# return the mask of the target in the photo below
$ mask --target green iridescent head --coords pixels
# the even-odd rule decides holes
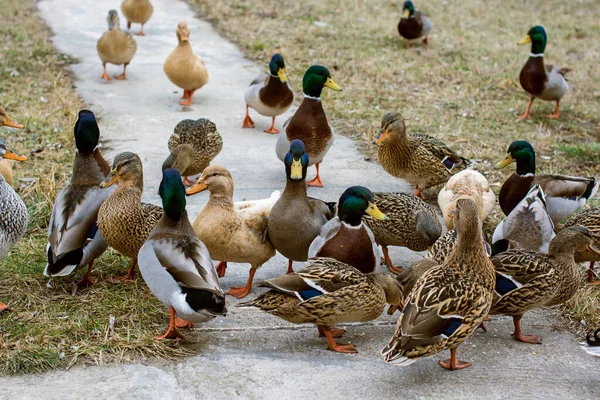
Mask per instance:
[[[547,41],[547,36],[545,30],[542,26],[533,26],[528,32],[524,39],[523,39],[517,44],[522,45],[531,43],[531,54],[542,54],[544,53]]]
[[[523,140],[519,140],[511,143],[507,151],[505,159],[497,163],[494,167],[496,169],[501,169],[511,164],[512,162],[516,162],[517,166],[516,172],[520,175],[535,174],[535,152],[531,144]]]
[[[369,215],[378,220],[386,220],[385,216],[376,206],[373,194],[368,188],[361,186],[354,186],[347,189],[340,197],[338,205],[338,218],[342,221],[353,226],[359,226],[364,215]]]
[[[339,91],[343,90],[332,80],[329,70],[323,66],[315,65],[309,68],[305,73],[303,79],[303,90],[306,95],[313,97],[319,98],[324,87],[328,87],[334,90]]]
[[[173,220],[179,221],[185,213],[186,202],[185,193],[185,189],[181,179],[181,176],[177,170],[173,168],[168,168],[163,171],[163,178],[159,187],[159,194],[162,199],[163,208],[166,215]]]

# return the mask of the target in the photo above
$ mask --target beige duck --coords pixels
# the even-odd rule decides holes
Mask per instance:
[[[207,247],[212,259],[221,261],[216,268],[220,277],[224,276],[228,262],[249,263],[251,267],[246,285],[242,287],[233,287],[227,294],[240,298],[247,296],[251,291],[253,279],[257,269],[275,255],[275,249],[267,237],[267,224],[269,213],[278,196],[274,194],[269,201],[258,202],[253,206],[243,208],[236,210],[233,201],[234,186],[233,179],[229,171],[220,166],[208,166],[196,183],[186,191],[188,195],[194,194],[206,190],[210,191],[209,201],[195,219],[193,223],[193,228],[199,238]]]
[[[123,73],[114,77],[115,79],[126,80],[126,68],[134,57],[137,49],[137,45],[131,34],[120,29],[120,23],[118,15],[115,10],[110,10],[107,17],[108,25],[108,29],[97,42],[97,51],[103,65],[103,73],[101,78],[107,81],[113,79],[107,74],[106,67],[107,63],[124,66]]]
[[[0,158],[0,175],[2,175],[7,183],[12,186],[13,180],[13,173],[11,164],[9,159],[5,158]],[[18,129],[22,129],[23,125],[19,124],[9,117],[6,112],[4,108],[0,106],[0,127],[4,126]]]
[[[164,71],[171,82],[184,90],[182,100],[179,104],[187,106],[191,106],[194,93],[208,82],[209,74],[207,69],[202,59],[198,56],[194,54],[190,42],[190,32],[187,23],[180,21],[176,32],[178,40],[178,45],[169,55],[164,64]]]
[[[153,7],[149,0],[124,0],[121,6],[121,10],[126,18],[127,20],[127,28],[130,29],[132,23],[141,23],[141,28],[137,35],[142,36],[146,34],[143,32],[144,24],[149,20],[153,13]]]

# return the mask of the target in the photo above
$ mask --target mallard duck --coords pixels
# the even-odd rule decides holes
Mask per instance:
[[[471,165],[469,160],[460,156],[439,140],[427,135],[412,134],[407,136],[404,120],[398,112],[389,112],[382,117],[380,133],[376,136],[376,142],[379,146],[378,153],[379,160],[385,170],[392,175],[403,179],[416,187],[414,195],[421,196],[421,191],[430,187],[445,183],[451,176]]]
[[[518,43],[521,45],[531,43],[531,52],[527,61],[521,70],[519,78],[521,86],[526,92],[530,94],[530,99],[525,113],[519,117],[525,119],[530,118],[530,110],[534,99],[538,98],[549,101],[556,101],[556,111],[548,118],[558,119],[560,114],[560,101],[570,88],[564,75],[571,70],[568,68],[562,68],[549,64],[544,64],[544,53],[546,46],[547,38],[545,30],[542,26],[534,26],[528,32],[525,38]]]
[[[275,120],[277,116],[282,114],[289,109],[293,102],[294,94],[286,78],[284,58],[279,54],[275,54],[271,59],[269,66],[270,75],[262,74],[254,79],[245,93],[246,114],[241,128],[254,128],[254,123],[249,115],[249,106],[262,115],[272,117],[272,123],[270,128],[265,130],[265,132],[275,134],[280,133],[280,130],[275,128]]]
[[[589,354],[600,357],[600,328],[593,332],[594,333],[590,332],[586,335],[586,339],[583,343],[582,341],[581,344],[585,351]]]
[[[500,206],[505,215],[509,214],[526,195],[534,184],[539,184],[545,195],[548,214],[556,224],[584,207],[588,199],[596,194],[599,184],[595,178],[584,178],[561,175],[536,175],[535,152],[531,144],[522,140],[510,143],[505,159],[497,163],[493,168],[498,169],[504,168],[515,161],[517,165],[516,170],[505,182],[500,190],[499,199]]]
[[[164,71],[171,82],[177,86],[183,89],[183,94],[182,101],[179,102],[180,105],[189,106],[192,104],[192,100],[194,93],[208,82],[209,74],[204,62],[199,56],[194,54],[190,42],[190,32],[187,23],[180,21],[176,32],[178,40],[178,45],[169,55],[164,64]]]
[[[384,221],[387,217],[378,209],[372,192],[364,186],[354,186],[347,189],[339,199],[338,208],[338,215],[323,225],[318,236],[314,239],[309,248],[308,257],[327,257],[336,259],[352,266],[363,273],[373,272],[380,263],[381,255],[373,234],[369,228],[362,220],[363,215],[369,215],[378,220]]]
[[[581,213],[574,215],[566,221],[563,227],[564,228],[572,226],[582,226],[588,229],[588,230],[594,239],[594,243],[596,247],[600,248],[600,207],[593,207],[583,210]],[[600,260],[600,255],[587,251],[575,253],[575,260],[577,263],[590,261],[590,264],[587,275],[587,280],[590,285],[600,285],[600,279],[595,279],[594,270],[593,272],[595,262]]]
[[[555,236],[554,225],[546,209],[546,203],[544,193],[538,183],[531,188],[529,192],[509,214],[509,215],[500,222],[495,229],[492,238],[492,256],[508,249],[509,244],[517,245],[513,247],[547,253],[550,242]]]
[[[163,214],[163,209],[158,206],[141,202],[143,187],[143,170],[141,160],[137,154],[129,152],[124,152],[117,155],[113,161],[110,172],[104,181],[99,186],[104,189],[109,187],[116,183],[118,188],[102,203],[98,212],[97,223],[101,233],[108,245],[124,255],[131,258],[132,262],[127,274],[121,279],[127,281],[133,280],[139,250],[156,224]]]
[[[275,255],[275,250],[267,237],[267,225],[269,213],[277,197],[272,197],[268,202],[236,210],[233,201],[234,186],[233,179],[228,170],[220,166],[208,166],[196,183],[186,191],[190,195],[206,190],[210,191],[209,201],[195,219],[193,223],[193,227],[199,239],[207,246],[212,259],[220,261],[217,270],[220,276],[224,276],[228,262],[250,263],[251,267],[246,285],[242,287],[233,287],[227,294],[240,298],[247,296],[251,291],[253,279],[257,269]]]
[[[143,31],[144,24],[149,20],[152,15],[153,11],[153,7],[149,0],[124,0],[121,6],[121,10],[123,14],[127,20],[127,28],[130,29],[132,23],[141,23],[141,28],[137,35],[144,36],[145,34]]]
[[[420,11],[415,10],[413,3],[410,1],[405,1],[403,5],[403,14],[398,25],[398,31],[401,36],[406,39],[407,48],[410,47],[410,40],[417,39],[424,36],[423,43],[427,45],[428,43],[428,35],[433,27],[430,19],[425,14]]]
[[[120,23],[118,15],[115,10],[110,10],[107,17],[108,25],[108,29],[97,42],[97,51],[102,62],[103,66],[103,73],[101,78],[107,81],[113,79],[107,74],[106,67],[107,63],[118,65],[124,65],[123,73],[113,77],[116,79],[126,80],[126,68],[134,57],[137,49],[137,45],[131,34],[120,29]]]
[[[402,301],[402,293],[395,279],[387,273],[376,273],[364,274],[353,267],[335,259],[318,257],[310,259],[310,265],[298,272],[267,280],[261,285],[272,289],[251,301],[241,304],[242,307],[254,307],[292,323],[311,323],[317,325],[320,335],[325,336],[330,350],[342,353],[358,353],[354,345],[336,343],[334,338],[339,337],[345,332],[341,329],[331,329],[334,325],[344,322],[365,322],[375,319],[384,311],[386,304],[399,305]]]
[[[77,150],[75,156],[71,180],[59,193],[55,201],[49,224],[47,254],[48,262],[44,270],[44,276],[68,276],[77,269],[88,265],[86,276],[77,284],[81,286],[90,286],[95,283],[91,277],[93,263],[108,247],[97,225],[97,217],[99,208],[112,192],[112,189],[104,190],[98,187],[110,172],[110,167],[102,156],[98,147],[100,132],[94,114],[88,110],[80,110],[74,129],[75,142]]]
[[[8,185],[12,186],[13,180],[13,175],[11,163],[10,159],[0,158],[0,173],[4,178]],[[3,107],[0,106],[0,127],[5,126],[14,128],[18,129],[22,129],[23,125],[17,123],[9,117]]]
[[[163,169],[163,177],[159,189],[159,193],[162,199],[164,213],[139,251],[138,260],[141,274],[152,293],[170,310],[170,323],[167,332],[157,339],[175,339],[184,337],[177,328],[182,326],[191,327],[194,322],[205,322],[219,316],[226,316],[225,294],[221,288],[217,274],[206,246],[198,239],[189,221],[186,209],[185,189],[182,184],[180,174],[175,168]],[[174,318],[176,314],[184,320],[178,321]]]
[[[223,140],[214,123],[209,120],[204,118],[196,120],[187,119],[183,120],[176,125],[174,132],[170,137],[168,143],[170,154],[164,162],[162,168],[176,168],[184,178],[184,183],[189,185],[193,184],[188,177],[202,173],[214,158],[221,152],[223,145]]]
[[[443,263],[448,255],[451,253],[455,246],[457,238],[457,233],[455,229],[449,230],[436,241],[430,248],[428,253],[426,257],[435,260],[439,264]],[[483,245],[488,256],[491,256],[492,252],[492,247],[487,241],[483,240]]]
[[[462,197],[469,197],[473,199],[478,207],[480,220],[484,221],[493,209],[496,199],[495,195],[491,189],[488,180],[480,173],[472,169],[468,169],[459,172],[451,177],[438,194],[438,204],[442,212],[445,225],[449,229],[453,229],[453,219],[450,215],[455,206],[456,200]]]
[[[586,228],[578,226],[573,226],[560,231],[550,243],[548,254],[528,250],[512,249],[496,255],[492,259],[496,274],[495,294],[494,303],[489,313],[493,315],[499,314],[512,316],[515,329],[513,335],[515,340],[527,343],[540,344],[540,339],[533,335],[522,335],[520,321],[525,312],[537,307],[558,305],[567,301],[576,293],[580,286],[581,278],[579,270],[574,258],[575,252],[591,252],[600,256],[600,251],[593,246],[594,239]]]
[[[494,284],[494,271],[493,266],[484,249],[481,224],[478,215],[478,208],[471,198],[458,199],[454,213],[455,225],[458,236],[455,248],[442,264],[431,268],[419,279],[407,298],[395,332],[389,343],[382,351],[386,361],[401,366],[409,365],[420,358],[434,354],[449,348],[451,352],[450,360],[438,362],[442,367],[453,370],[469,367],[471,363],[458,360],[456,356],[456,349],[480,326],[492,305]]]
[[[375,203],[386,216],[386,220],[377,220],[369,216],[363,216],[364,223],[373,231],[376,243],[382,246],[385,263],[390,271],[397,274],[402,272],[402,268],[394,266],[389,256],[388,246],[399,246],[406,247],[413,251],[424,251],[435,243],[442,233],[442,228],[435,211],[432,207],[419,198],[403,193],[373,193]]]
[[[5,257],[11,247],[25,234],[28,222],[28,215],[26,206],[22,199],[6,181],[2,175],[0,175],[0,214],[3,218],[0,218],[0,259]],[[19,155],[8,148],[4,140],[0,137],[0,158],[9,160],[22,161],[28,160],[25,156]]]
[[[329,70],[322,66],[316,65],[310,67],[305,73],[303,79],[303,87],[304,99],[292,117],[285,122],[282,131],[278,137],[276,145],[276,153],[279,159],[284,162],[289,150],[291,142],[297,139],[303,142],[309,157],[309,166],[316,165],[316,177],[305,184],[312,186],[323,187],[319,172],[320,164],[333,142],[333,134],[322,105],[320,96],[323,88],[327,87],[336,91],[342,90],[332,79]]]
[[[308,197],[305,181],[309,161],[309,157],[301,140],[295,139],[290,144],[289,151],[284,160],[286,171],[286,185],[283,193],[272,209],[268,221],[268,236],[277,251],[288,259],[288,273],[293,272],[292,261],[306,261],[308,257],[308,252],[311,244],[319,234],[322,226],[335,216],[335,203],[327,203],[318,199]]]

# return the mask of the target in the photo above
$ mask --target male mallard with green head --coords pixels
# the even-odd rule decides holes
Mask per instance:
[[[280,160],[284,161],[293,140],[298,139],[303,142],[309,158],[309,166],[316,165],[316,177],[305,184],[309,186],[323,186],[319,172],[320,164],[333,142],[333,134],[322,105],[320,96],[323,88],[327,87],[333,90],[341,91],[340,87],[332,80],[329,70],[322,66],[316,65],[310,67],[305,73],[303,79],[303,86],[304,98],[301,104],[292,117],[286,121],[276,143],[276,154]]]
[[[428,35],[432,28],[431,20],[423,13],[421,11],[417,11],[411,1],[405,1],[403,5],[403,15],[398,25],[398,31],[400,35],[406,39],[407,47],[410,47],[410,40],[417,39],[424,36],[423,43],[428,45]]]
[[[524,90],[531,96],[525,113],[520,118],[526,119],[530,117],[530,110],[534,99],[538,98],[549,101],[556,101],[556,111],[548,118],[558,119],[560,114],[560,100],[567,92],[569,87],[564,75],[571,70],[567,68],[562,68],[549,64],[544,64],[544,52],[546,47],[547,39],[546,32],[542,26],[534,26],[528,32],[525,38],[519,42],[520,45],[531,43],[531,52],[529,57],[522,69],[519,77],[520,83]]]
[[[272,123],[270,128],[265,130],[265,132],[275,134],[281,131],[275,128],[275,120],[277,116],[282,114],[289,109],[293,102],[294,94],[286,78],[284,57],[279,54],[273,55],[269,64],[269,75],[263,74],[254,79],[246,91],[245,95],[246,109],[246,114],[241,128],[254,128],[254,123],[249,115],[249,106],[262,115],[272,117]]]

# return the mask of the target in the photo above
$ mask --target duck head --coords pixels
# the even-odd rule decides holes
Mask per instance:
[[[410,1],[405,1],[403,5],[403,18],[408,18],[414,15],[415,11],[415,9],[413,3]]]
[[[74,136],[77,150],[81,153],[91,153],[98,145],[100,133],[94,113],[88,110],[81,110],[78,115],[78,119],[74,127]]]
[[[325,86],[336,91],[341,91],[342,89],[334,82],[328,69],[323,66],[315,65],[307,69],[303,78],[303,90],[304,94],[316,98],[320,98],[322,90]]]
[[[527,34],[518,44],[522,45],[531,43],[531,54],[542,54],[544,53],[547,41],[547,36],[545,30],[542,26],[535,26],[530,28]]]
[[[23,125],[16,123],[13,119],[9,117],[3,107],[0,106],[0,127],[2,126],[13,127],[11,128],[22,129]]]
[[[474,240],[477,236],[481,236],[482,223],[478,214],[478,209],[474,200],[469,197],[465,197],[457,199],[455,209],[450,214],[454,221],[454,227],[460,241],[475,242]],[[476,241],[480,243],[481,238]]]
[[[286,82],[287,80],[285,69],[285,64],[283,56],[277,53],[278,54],[273,55],[269,64],[269,68],[271,76],[278,77],[282,83]]]
[[[376,137],[376,144],[381,145],[387,142],[391,142],[398,139],[400,137],[404,137],[406,134],[404,121],[400,113],[396,112],[388,112],[382,117],[380,130]]]
[[[305,180],[309,161],[309,157],[305,150],[304,144],[300,139],[295,139],[290,144],[290,149],[284,158],[284,162],[286,169],[286,176],[288,180],[299,181]]]
[[[568,254],[575,254],[582,255],[586,253],[592,256],[592,260],[600,255],[600,250],[595,246],[593,237],[588,229],[582,226],[571,226],[562,230],[551,240],[549,247],[548,254],[559,254],[563,253]]]
[[[100,185],[101,188],[107,188],[116,183],[120,186],[136,186],[141,192],[143,189],[143,168],[141,160],[137,154],[130,152],[123,152],[116,156],[113,161],[110,172],[104,181]]]
[[[108,24],[108,29],[111,30],[116,30],[120,29],[120,22],[119,17],[117,11],[113,9],[108,12],[107,20]]]
[[[5,159],[7,159],[17,161],[24,161],[28,160],[26,156],[20,155],[10,150],[2,138],[0,138],[0,158]]]
[[[385,220],[386,216],[376,206],[373,194],[368,188],[361,186],[354,186],[347,189],[340,197],[338,205],[338,216],[340,220],[352,226],[357,226],[361,224],[362,218],[365,215],[369,215],[378,220]]]
[[[211,196],[216,195],[221,195],[232,199],[234,188],[233,179],[230,173],[226,168],[219,166],[208,166],[203,172],[195,184],[186,190],[186,195],[192,195],[208,189],[211,193]]]
[[[173,168],[168,168],[163,171],[163,177],[159,187],[159,194],[162,200],[163,208],[166,215],[173,220],[179,221],[185,213],[186,202],[185,195],[185,189],[181,180],[181,176],[177,170]]]
[[[190,36],[190,32],[188,26],[186,22],[180,22],[177,28],[176,33],[179,43],[189,43]]]
[[[523,140],[519,140],[511,143],[507,151],[505,159],[495,164],[494,169],[501,169],[516,161],[517,164],[517,169],[516,170],[517,174],[523,176],[529,174],[535,174],[535,152],[531,144]]]

